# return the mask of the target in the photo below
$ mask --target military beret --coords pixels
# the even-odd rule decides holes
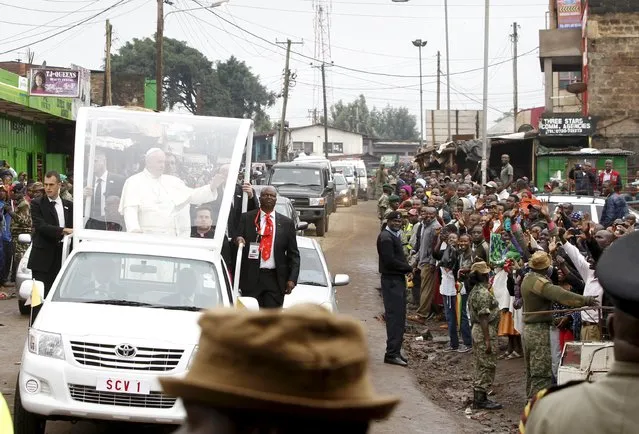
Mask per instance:
[[[615,307],[630,315],[639,318],[639,287],[637,275],[635,274],[637,267],[637,258],[639,255],[639,232],[634,232],[618,239],[605,249],[596,266],[596,271],[598,279],[605,292],[609,294],[613,301]]]
[[[394,194],[391,194],[389,198],[389,202],[398,202],[402,199],[400,197]]]
[[[387,219],[388,221],[393,220],[400,219],[402,218],[400,212],[398,211],[392,211],[387,215]]]
[[[385,189],[393,189],[393,188],[390,184],[386,183],[382,185],[382,188]]]

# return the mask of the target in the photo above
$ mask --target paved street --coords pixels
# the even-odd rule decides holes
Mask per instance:
[[[319,239],[323,247],[332,273],[345,273],[351,276],[351,285],[337,289],[340,312],[351,314],[363,321],[368,331],[371,353],[371,368],[376,389],[381,393],[397,395],[402,398],[402,404],[389,421],[375,425],[372,433],[379,434],[403,432],[413,434],[426,433],[447,433],[476,432],[468,422],[437,406],[422,395],[409,370],[383,364],[382,360],[385,346],[385,330],[383,324],[374,318],[381,310],[381,300],[375,288],[379,283],[375,242],[378,231],[374,200],[349,208],[341,208],[331,216],[330,229],[325,238]],[[15,300],[0,302],[0,388],[12,408],[14,387],[27,325],[26,317],[19,316]],[[115,432],[117,428],[98,427],[92,424],[81,423],[77,424],[57,422],[47,424],[47,433],[55,434],[104,433]]]

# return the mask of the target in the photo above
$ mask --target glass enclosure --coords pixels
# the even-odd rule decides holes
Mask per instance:
[[[210,224],[212,233],[225,232],[241,168],[244,163],[243,155],[252,138],[252,121],[244,119],[218,118],[110,107],[81,109],[77,122],[75,156],[74,239],[95,230],[190,238],[195,229],[196,215],[200,211],[211,216],[197,219],[198,223]],[[223,227],[224,231],[213,231],[217,227]]]
[[[216,307],[223,303],[216,271],[212,264],[199,260],[158,256],[86,252],[77,254],[66,269],[52,301],[112,304],[125,304],[149,307],[166,308],[206,309]]]

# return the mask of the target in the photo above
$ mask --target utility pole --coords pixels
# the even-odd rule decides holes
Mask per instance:
[[[419,76],[420,84],[419,82],[420,94],[420,149],[423,148],[424,136],[424,131],[423,108],[423,102],[422,65],[422,48],[427,45],[427,41],[424,41],[420,39],[417,39],[411,42],[416,47],[418,47],[419,53]]]
[[[452,140],[451,127],[451,98],[450,75],[450,63],[449,40],[448,5],[448,0],[444,0],[445,12],[445,27],[446,49],[446,62],[447,98],[447,119],[448,141]]]
[[[287,47],[285,64],[284,75],[283,105],[278,138],[277,153],[276,157],[278,162],[285,161],[287,154],[285,135],[285,126],[287,105],[288,101],[291,72],[289,68],[291,45],[294,43],[288,38],[286,42]],[[302,42],[295,42],[295,44],[302,44]],[[275,43],[281,44],[281,42],[277,42]]]
[[[440,95],[441,87],[441,54],[439,50],[437,53],[437,96],[436,109],[440,111],[440,99],[441,93]]]
[[[489,27],[490,21],[489,16],[490,8],[490,4],[489,0],[485,0],[484,34],[484,55],[483,78],[483,118],[482,133],[483,139],[481,168],[482,170],[482,185],[486,185],[487,179],[488,157],[487,153],[489,141],[487,131],[488,113],[488,73],[489,51]]]
[[[513,108],[514,128],[514,132],[517,132],[517,125],[518,103],[518,37],[519,39],[518,30],[518,26],[517,22],[513,22],[513,33],[511,36],[513,43]]]
[[[162,111],[163,105],[163,42],[164,20],[164,9],[163,11],[164,0],[157,0],[157,19],[156,42],[156,111]]]
[[[106,106],[110,106],[113,105],[112,98],[112,92],[111,69],[111,54],[112,32],[112,26],[107,18],[106,23],[106,38],[105,61],[105,92],[103,104]]]
[[[324,134],[325,138],[324,143],[324,155],[328,160],[328,114],[327,101],[326,90],[325,67],[325,63],[323,62],[321,66],[321,71],[323,91],[324,120]]]

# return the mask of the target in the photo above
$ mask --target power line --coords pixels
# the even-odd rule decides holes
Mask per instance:
[[[6,51],[0,52],[0,55],[9,53],[24,48],[34,45],[64,33],[73,29],[77,27],[81,24],[90,20],[126,2],[132,0],[120,0],[114,4],[92,16],[83,20],[77,24],[40,39],[34,42],[29,43]]]
[[[18,6],[2,2],[0,2],[0,6],[1,5],[17,9],[29,11],[34,12],[44,13],[65,14],[72,14],[80,11],[74,11],[62,10],[64,11],[56,10],[46,10],[34,8],[29,8],[22,6]],[[92,10],[87,10],[83,12],[95,12],[101,9],[94,9]]]

